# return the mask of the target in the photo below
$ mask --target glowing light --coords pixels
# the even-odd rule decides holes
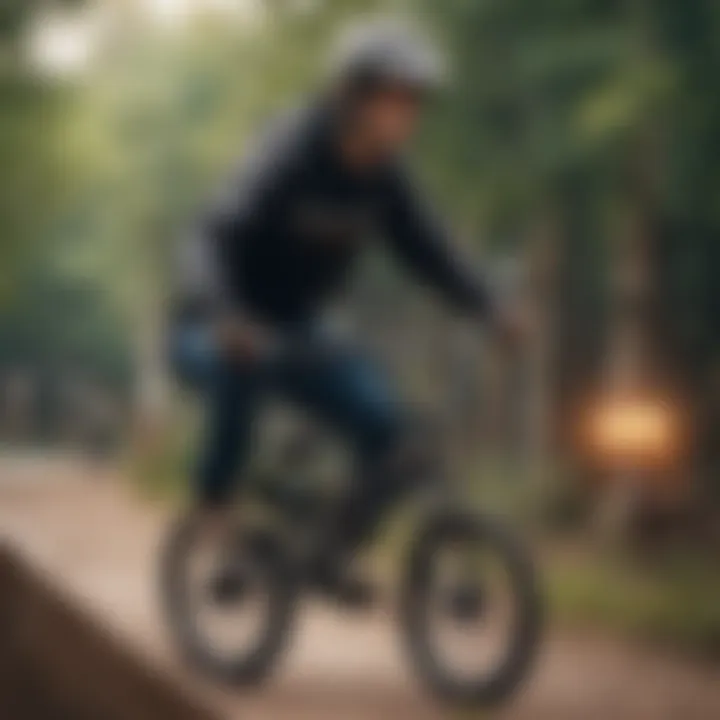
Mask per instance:
[[[41,15],[34,24],[29,37],[29,51],[31,59],[44,71],[56,74],[72,74],[83,70],[89,63],[98,45],[103,29],[99,15],[89,13],[70,15]]]
[[[91,4],[78,10],[55,10],[41,12],[32,24],[27,42],[29,55],[33,63],[44,73],[55,75],[79,74],[89,66],[106,41],[121,24],[117,5],[107,1]],[[122,6],[132,9],[143,23],[159,28],[178,30],[191,25],[191,21],[200,14],[214,13],[224,18],[231,19],[244,28],[251,29],[262,22],[266,9],[261,0],[129,0]]]
[[[259,0],[141,0],[139,7],[161,24],[171,26],[183,26],[199,12],[215,12],[230,16],[234,16],[244,22],[248,23],[259,20],[263,12],[263,3]]]
[[[658,399],[611,399],[602,403],[592,410],[589,418],[588,437],[591,447],[603,460],[611,462],[631,462],[636,465],[666,463],[677,457],[681,442],[682,431],[676,409],[668,403]]]

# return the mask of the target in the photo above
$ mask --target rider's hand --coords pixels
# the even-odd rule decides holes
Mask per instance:
[[[216,339],[221,350],[227,357],[237,360],[253,360],[267,350],[270,344],[270,334],[259,325],[239,315],[219,317],[215,323],[214,330]]]

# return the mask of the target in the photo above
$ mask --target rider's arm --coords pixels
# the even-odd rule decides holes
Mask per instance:
[[[411,186],[405,174],[396,169],[388,179],[387,204],[385,214],[385,228],[388,245],[395,255],[419,278],[437,288],[460,310],[475,316],[487,317],[492,308],[490,293],[480,279],[455,252],[450,243],[447,232],[426,203]]]
[[[200,220],[196,233],[198,237],[203,266],[205,270],[204,285],[205,298],[215,311],[222,314],[244,315],[248,311],[243,306],[242,266],[244,245],[261,238],[266,227],[272,221],[292,171],[294,130],[285,122],[273,127],[259,140],[243,160],[216,202]]]
[[[220,346],[233,355],[246,356],[255,354],[260,348],[272,342],[271,333],[246,304],[244,288],[245,277],[243,263],[248,244],[263,241],[269,226],[278,215],[277,209],[292,178],[297,142],[297,129],[288,117],[273,125],[251,149],[225,187],[219,199],[195,224],[185,252],[184,270],[180,270],[180,316],[183,307],[210,320]]]

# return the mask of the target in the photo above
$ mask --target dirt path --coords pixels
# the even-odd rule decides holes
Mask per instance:
[[[55,576],[113,629],[126,637],[160,663],[181,676],[224,710],[228,718],[295,720],[307,718],[354,720],[401,719],[428,720],[446,717],[422,693],[407,674],[390,618],[379,613],[372,618],[348,618],[320,607],[305,608],[292,650],[275,678],[261,691],[232,694],[200,684],[178,667],[161,628],[154,589],[156,551],[166,519],[163,510],[146,505],[121,486],[71,461],[0,460],[0,536],[12,539],[34,562]],[[552,636],[546,642],[535,676],[515,703],[499,716],[512,720],[715,720],[720,719],[720,675],[711,669],[608,640],[570,639]]]

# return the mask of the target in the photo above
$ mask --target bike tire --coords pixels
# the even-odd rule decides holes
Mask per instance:
[[[400,623],[404,644],[412,666],[423,683],[442,700],[455,704],[485,707],[494,707],[509,699],[528,675],[539,644],[542,622],[542,604],[533,564],[527,551],[504,524],[489,516],[449,510],[425,519],[409,552],[402,581],[400,603]],[[430,593],[430,572],[433,555],[445,544],[459,541],[479,542],[498,555],[508,573],[518,611],[518,622],[502,662],[484,677],[470,681],[453,677],[440,663],[433,650],[428,631],[428,605]]]
[[[272,534],[258,531],[245,533],[241,540],[246,550],[253,554],[254,560],[262,570],[267,588],[267,620],[261,640],[249,651],[232,658],[218,659],[198,634],[195,623],[184,572],[185,563],[194,539],[194,524],[188,520],[180,520],[169,531],[161,556],[160,589],[162,612],[174,643],[187,663],[199,671],[215,680],[232,685],[258,685],[271,675],[284,651],[291,636],[296,612],[298,589],[292,562],[280,539]]]

